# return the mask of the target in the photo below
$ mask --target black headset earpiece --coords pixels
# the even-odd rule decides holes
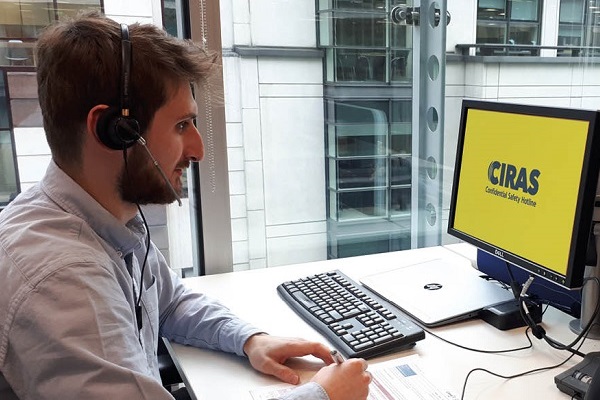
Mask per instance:
[[[131,43],[127,24],[121,24],[121,87],[120,110],[115,107],[110,107],[102,113],[97,122],[96,129],[97,135],[100,141],[106,146],[115,150],[123,150],[132,146],[141,137],[139,124],[137,120],[129,115],[129,85],[132,60],[131,53]]]

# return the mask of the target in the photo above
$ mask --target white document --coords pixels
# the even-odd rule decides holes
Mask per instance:
[[[429,379],[420,367],[418,354],[392,360],[370,366],[369,370],[373,377],[369,392],[368,400],[458,400],[457,396],[449,391],[442,389]],[[279,384],[249,391],[253,400],[267,400],[279,397],[292,390],[294,386]]]

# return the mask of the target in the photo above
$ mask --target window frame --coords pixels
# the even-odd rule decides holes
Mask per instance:
[[[483,42],[480,40],[479,31],[481,27],[486,27],[499,26],[501,30],[503,27],[503,36],[498,42],[494,42],[491,44],[509,44],[511,39],[509,38],[511,30],[513,27],[537,28],[536,37],[528,43],[523,43],[515,42],[511,44],[529,44],[540,43],[542,26],[543,6],[544,2],[539,0],[534,0],[537,4],[537,14],[535,20],[512,19],[513,9],[512,4],[514,0],[504,0],[504,18],[496,18],[492,17],[486,18],[481,18],[481,11],[483,7],[480,4],[482,0],[477,1],[476,43],[492,43],[490,42]]]

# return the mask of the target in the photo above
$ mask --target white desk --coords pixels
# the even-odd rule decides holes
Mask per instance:
[[[429,259],[440,258],[470,266],[472,261],[444,247],[431,248],[326,261],[185,279],[189,286],[219,299],[238,315],[273,335],[302,337],[327,343],[326,339],[306,323],[280,299],[275,286],[285,281],[335,269],[339,269],[358,282],[362,276]],[[512,375],[527,370],[556,364],[568,357],[569,353],[552,349],[544,342],[533,338],[534,348],[514,353],[489,355],[463,350],[443,342],[429,334],[409,350],[370,360],[370,364],[418,353],[425,371],[436,375],[445,386],[459,396],[467,373],[474,368],[485,368],[504,375]],[[238,356],[173,344],[172,352],[188,386],[198,400],[251,400],[249,391],[254,388],[276,384],[278,380],[255,372],[245,358]],[[554,385],[554,376],[579,362],[582,358],[575,356],[563,367],[506,381],[482,372],[472,373],[467,385],[465,399],[570,399]],[[435,333],[447,339],[467,346],[490,350],[495,349],[508,349],[528,345],[523,328],[506,331],[500,331],[480,320],[473,320],[434,329]],[[568,329],[569,316],[551,308],[543,316],[543,325],[550,336],[567,344],[575,337]],[[312,357],[294,362],[301,371],[301,381],[306,382],[322,364]],[[583,352],[600,350],[600,341],[587,341],[582,348]],[[469,249],[458,248],[459,252],[467,255],[472,254]]]

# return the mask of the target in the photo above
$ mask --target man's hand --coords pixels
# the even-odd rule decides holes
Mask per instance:
[[[258,334],[249,338],[244,346],[244,350],[248,357],[252,366],[257,370],[276,377],[285,382],[292,384],[299,384],[299,376],[295,371],[283,364],[290,358],[312,355],[324,361],[327,365],[319,370],[312,379],[324,389],[331,400],[366,400],[369,391],[368,387],[372,378],[370,373],[366,371],[368,365],[364,359],[349,359],[340,364],[335,363],[328,348],[320,343],[307,341],[302,339],[276,337],[263,334]]]
[[[328,348],[321,343],[313,342],[297,338],[284,338],[262,334],[258,334],[249,338],[244,345],[244,351],[248,357],[252,366],[257,370],[266,374],[274,376],[287,383],[294,384],[299,384],[299,376],[295,371],[283,364],[290,358],[311,355],[321,359],[327,364],[333,363],[332,357]]]

